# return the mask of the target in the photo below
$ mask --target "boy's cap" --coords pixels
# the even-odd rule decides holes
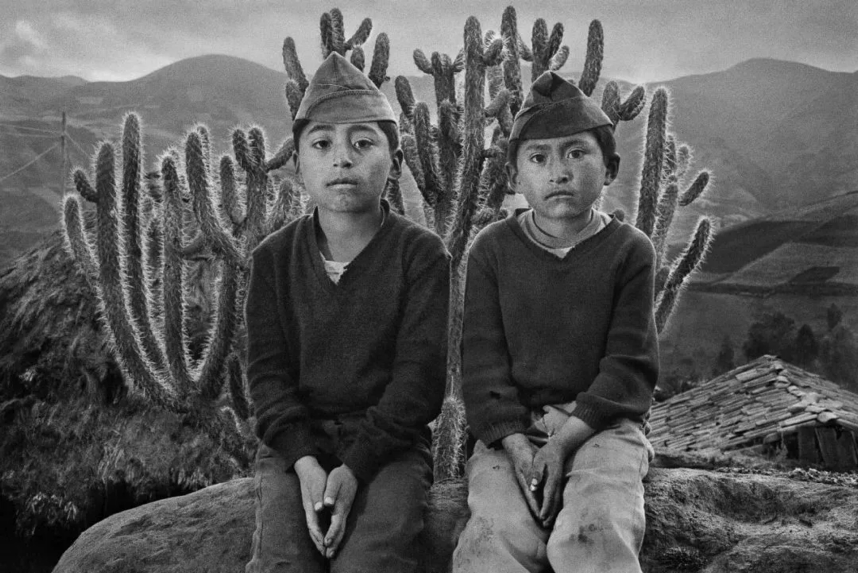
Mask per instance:
[[[552,138],[566,136],[603,126],[613,126],[612,121],[593,100],[588,97],[576,86],[552,71],[546,71],[534,81],[526,98],[514,121],[509,140],[512,142],[518,140]]]
[[[340,54],[332,52],[321,65],[309,84],[294,120],[302,120],[335,123],[350,123],[376,121],[398,121],[385,95],[373,84],[371,80]]]

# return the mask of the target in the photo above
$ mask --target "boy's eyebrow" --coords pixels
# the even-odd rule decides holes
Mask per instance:
[[[549,144],[533,140],[529,141],[526,140],[520,149],[525,150],[541,151],[550,150],[552,146]],[[565,138],[560,142],[560,146],[563,147],[577,143],[585,143],[588,141],[578,134],[574,134]]]
[[[317,124],[312,127],[307,131],[307,135],[311,134],[318,131],[333,131],[334,127],[329,124]]]

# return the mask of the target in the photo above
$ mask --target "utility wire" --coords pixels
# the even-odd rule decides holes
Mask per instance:
[[[0,122],[0,126],[6,126],[24,130],[28,130],[53,134],[56,136],[62,135],[60,133],[55,131],[39,128],[35,128],[8,123],[4,123]]]
[[[4,132],[0,132],[0,134],[5,134],[33,138],[52,138],[56,139],[60,136],[57,134],[28,134],[24,133]]]
[[[67,132],[66,137],[66,138],[74,144],[85,157],[89,158],[90,154],[86,152],[80,144],[78,144]]]
[[[20,172],[34,163],[57,147],[60,143],[57,143],[52,146],[34,158],[29,162],[16,170],[0,178],[0,182],[1,182]]]

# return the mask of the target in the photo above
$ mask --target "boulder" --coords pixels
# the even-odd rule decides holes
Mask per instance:
[[[645,571],[789,571],[858,572],[858,490],[852,481],[838,481],[839,485],[790,478],[786,473],[756,473],[680,468],[653,468],[646,482],[647,532],[641,559]],[[61,558],[54,572],[176,572],[241,572],[249,559],[254,520],[254,488],[252,479],[237,479],[183,496],[155,502],[109,517],[85,531]],[[454,544],[467,518],[466,489],[462,481],[437,483],[433,488],[423,548],[425,571],[447,571]]]

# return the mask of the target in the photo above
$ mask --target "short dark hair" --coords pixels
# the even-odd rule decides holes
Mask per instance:
[[[619,157],[616,151],[616,141],[613,126],[605,125],[585,131],[592,133],[598,144],[603,155],[603,162],[607,168],[612,159]],[[516,167],[518,147],[523,140],[517,140],[510,143],[507,152],[507,162]]]
[[[400,133],[397,123],[389,120],[380,120],[375,122],[386,136],[391,154],[395,153],[400,148]],[[311,120],[305,119],[294,121],[292,129],[295,152],[297,153],[301,133]]]

